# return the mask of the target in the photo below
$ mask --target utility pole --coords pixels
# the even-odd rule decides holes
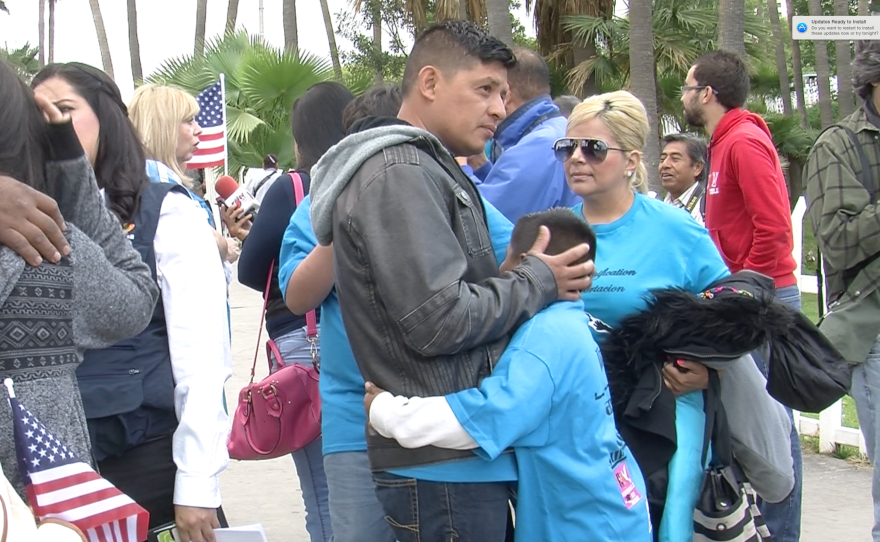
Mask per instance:
[[[265,40],[264,31],[264,5],[263,0],[259,0],[259,33],[261,40]]]

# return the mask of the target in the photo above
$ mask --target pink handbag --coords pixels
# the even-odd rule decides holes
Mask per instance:
[[[275,262],[272,262],[264,295],[263,313],[249,384],[241,390],[227,445],[230,458],[241,460],[256,460],[276,458],[301,449],[321,435],[321,402],[319,390],[318,336],[315,310],[306,313],[307,334],[311,347],[313,367],[296,364],[285,364],[275,342],[271,339],[266,343],[270,369],[273,356],[278,365],[278,370],[255,385],[255,370],[264,318]],[[303,197],[302,182],[298,174],[291,172],[298,206]]]

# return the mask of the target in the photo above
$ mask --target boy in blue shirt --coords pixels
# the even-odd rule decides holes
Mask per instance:
[[[608,384],[598,346],[593,339],[582,301],[558,301],[535,315],[518,329],[492,373],[476,387],[443,397],[409,398],[392,395],[367,382],[364,402],[372,428],[385,437],[394,438],[407,449],[430,445],[455,449],[472,449],[482,459],[494,460],[512,446],[517,460],[519,480],[515,538],[520,541],[557,541],[650,542],[652,538],[645,484],[637,465],[615,427]],[[553,209],[521,217],[515,227],[501,272],[513,269],[533,244],[541,228],[548,228],[551,238],[547,254],[557,254],[586,241],[592,248],[585,260],[595,255],[595,235],[589,226],[568,209]]]

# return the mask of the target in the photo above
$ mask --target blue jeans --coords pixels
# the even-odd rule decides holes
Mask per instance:
[[[306,514],[306,529],[312,542],[331,542],[332,536],[327,481],[324,470],[322,447],[322,440],[319,436],[317,439],[302,449],[292,453],[300,483]],[[305,328],[296,330],[274,339],[285,364],[296,363],[303,365],[312,365],[311,345],[308,341]],[[277,370],[277,363],[272,359],[272,371]]]
[[[452,483],[430,482],[403,477],[383,472],[373,473],[373,480],[376,486],[376,494],[386,514],[385,518],[391,526],[398,542],[504,542],[506,537],[511,484],[507,482],[491,483]]]
[[[324,457],[324,466],[329,492],[330,512],[333,534],[332,542],[394,542],[395,538],[390,526],[385,519],[385,514],[377,498],[376,487],[373,482],[366,451],[330,453]]]
[[[868,456],[874,468],[872,479],[872,493],[874,504],[874,526],[872,532],[873,542],[880,542],[880,472],[876,467],[877,454],[880,449],[880,337],[878,337],[865,362],[854,367],[853,372],[851,393],[855,403],[860,427],[864,437]]]
[[[799,436],[793,418],[791,409],[785,408],[792,422],[791,444],[795,481],[794,487],[790,495],[780,503],[770,503],[759,500],[759,507],[773,538],[775,542],[796,542],[800,541],[801,527],[802,496],[803,462]],[[779,300],[796,309],[801,310],[801,296],[797,284],[777,289],[776,295]],[[766,361],[772,356],[772,351],[766,348],[752,354],[758,367],[766,377],[768,373],[768,365]]]

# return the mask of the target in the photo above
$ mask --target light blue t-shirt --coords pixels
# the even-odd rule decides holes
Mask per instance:
[[[597,236],[596,272],[592,288],[582,294],[585,307],[592,317],[613,328],[625,317],[646,308],[650,290],[676,286],[692,293],[699,293],[712,283],[730,274],[707,230],[696,222],[687,212],[637,193],[632,206],[619,220],[606,224],[590,224]],[[679,436],[678,448],[669,465],[669,495],[688,496],[687,498],[668,499],[659,535],[662,542],[675,542],[678,533],[692,532],[692,514],[702,479],[699,455],[705,424],[701,392],[692,392],[676,399],[676,429]],[[601,326],[594,321],[591,329],[598,342],[602,340]],[[573,207],[575,214],[583,218],[583,204]]]
[[[319,385],[322,399],[323,454],[353,451],[365,451],[367,447],[365,435],[366,415],[363,407],[364,381],[354,358],[343,323],[335,287],[321,305],[321,376]],[[478,458],[433,466],[394,471],[395,474],[429,480],[454,482],[459,481],[494,481],[515,479],[515,465],[512,454],[507,454],[504,460],[493,462],[493,469],[486,469],[488,463]],[[279,281],[282,293],[286,296],[286,286],[296,268],[318,244],[310,222],[310,197],[306,196],[297,207],[284,234],[280,256]],[[513,228],[512,224],[492,206],[484,201],[488,228],[498,264],[503,261]]]
[[[480,447],[476,451],[481,457],[494,458],[512,445],[518,464],[519,482],[517,495],[515,540],[520,541],[609,541],[652,542],[652,537],[645,483],[638,466],[615,426],[609,389],[599,348],[589,332],[589,325],[582,301],[555,303],[537,314],[518,329],[491,375],[483,380],[479,388],[465,390],[445,397],[457,419]]]

